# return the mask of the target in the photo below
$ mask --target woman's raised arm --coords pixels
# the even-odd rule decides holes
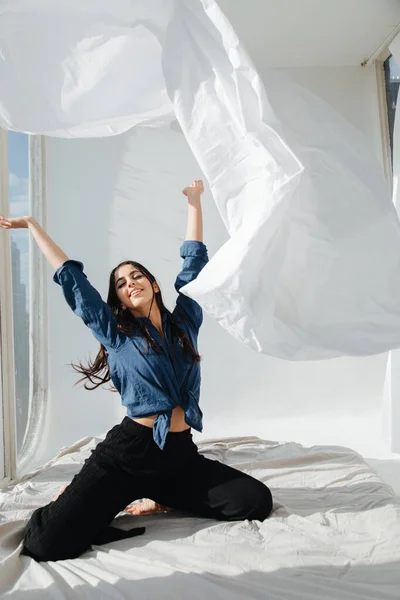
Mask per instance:
[[[118,348],[125,342],[126,337],[118,331],[117,321],[109,306],[104,302],[96,289],[91,285],[83,271],[83,264],[68,257],[61,248],[59,248],[38,223],[32,217],[8,218],[0,215],[0,226],[4,229],[29,229],[47,260],[55,270],[53,280],[61,286],[67,303],[76,315],[80,317],[87,327],[91,329],[93,334],[99,342],[107,348]]]
[[[56,270],[65,262],[68,260],[68,257],[63,251],[50,237],[36,221],[31,217],[27,216],[16,218],[7,218],[0,214],[0,227],[7,229],[29,229],[37,243],[40,249],[52,267]]]
[[[196,241],[203,242],[203,225],[201,201],[201,195],[204,190],[203,182],[200,180],[195,180],[191,185],[184,188],[183,193],[188,199],[188,216],[186,236],[186,241]]]

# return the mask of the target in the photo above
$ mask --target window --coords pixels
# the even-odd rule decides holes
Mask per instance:
[[[47,380],[46,295],[46,269],[43,257],[35,244],[31,243],[29,232],[23,229],[0,235],[0,339],[0,477],[13,478],[20,475],[28,468],[36,455],[41,441],[46,411]],[[30,214],[45,226],[44,165],[44,138],[38,136],[0,130],[0,212],[14,217]]]
[[[16,419],[16,443],[17,455],[20,451],[27,425],[29,407],[30,385],[29,346],[29,234],[27,230],[22,229],[11,231],[12,302],[13,310],[15,389],[16,403],[15,407]],[[30,214],[29,191],[29,138],[26,134],[9,131],[8,136],[9,201],[11,218]]]
[[[397,101],[400,83],[400,65],[398,65],[393,56],[391,56],[385,60],[384,65],[386,94],[388,121],[391,154],[391,158],[393,162],[393,139],[394,125]]]
[[[1,426],[0,437],[0,477],[9,479],[15,473],[16,463],[15,440],[15,426],[14,377],[12,319],[11,272],[10,238],[5,232],[0,232],[0,345],[0,422]],[[9,214],[9,193],[8,154],[7,133],[0,129],[0,213]]]

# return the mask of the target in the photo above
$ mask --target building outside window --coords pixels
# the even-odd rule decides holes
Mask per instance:
[[[11,231],[12,294],[14,339],[15,387],[16,398],[17,454],[21,448],[27,425],[29,405],[30,385],[29,346],[29,235],[26,229]],[[29,214],[29,135],[9,131],[8,136],[9,199],[11,217],[23,216]]]

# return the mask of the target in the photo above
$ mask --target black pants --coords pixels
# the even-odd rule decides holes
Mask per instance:
[[[168,507],[188,511],[196,515],[226,521],[250,519],[265,520],[272,510],[272,499],[270,491],[263,483],[233,468],[200,455],[189,430],[175,433],[169,432],[163,451],[154,442],[152,429],[139,424],[126,416],[122,422],[111,429],[104,440],[98,444],[65,491],[54,501],[34,512],[24,532],[24,547],[22,552],[39,561],[56,560],[78,557],[94,543],[101,544],[143,533],[144,529],[126,531],[108,526],[114,517],[135,499],[149,498]]]

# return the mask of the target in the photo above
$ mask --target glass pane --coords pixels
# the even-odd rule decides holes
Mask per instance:
[[[397,101],[400,83],[400,65],[397,64],[393,56],[390,56],[384,63],[386,86],[386,93],[388,113],[389,130],[391,149],[392,157],[393,159],[393,137],[394,125]]]
[[[29,235],[27,229],[12,230],[11,239],[14,330],[15,368],[16,403],[17,437],[17,453],[21,447],[27,423],[29,400],[29,281]],[[10,217],[29,215],[29,137],[25,134],[13,132],[8,132],[8,141],[9,182],[10,198]]]

